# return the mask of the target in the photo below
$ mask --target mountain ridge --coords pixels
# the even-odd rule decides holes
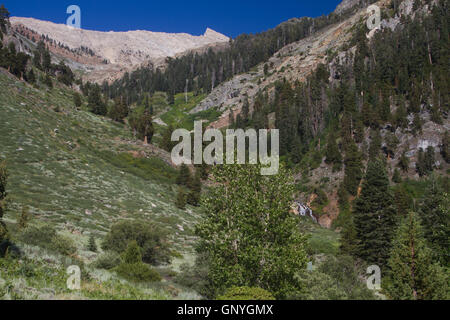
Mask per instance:
[[[31,18],[10,17],[11,26],[16,30],[21,30],[25,28],[40,37],[49,37],[51,44],[67,47],[67,50],[74,50],[83,47],[87,48],[99,58],[100,63],[94,64],[93,70],[86,68],[82,71],[88,72],[87,79],[100,82],[109,78],[114,78],[118,68],[120,74],[149,62],[156,63],[169,57],[175,57],[191,51],[229,42],[228,37],[209,28],[208,27],[203,35],[196,36],[185,33],[174,33],[156,32],[145,30],[135,30],[123,32],[108,31],[108,32],[71,28],[65,25]],[[57,50],[49,49],[58,56]],[[65,55],[65,59],[72,60]],[[39,41],[34,37],[35,42]]]

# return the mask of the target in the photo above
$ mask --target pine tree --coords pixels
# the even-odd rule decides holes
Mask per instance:
[[[109,116],[112,120],[123,123],[125,118],[128,116],[129,110],[128,106],[126,105],[124,100],[123,97],[119,97],[115,99],[114,103],[111,107],[109,111]]]
[[[100,89],[98,86],[94,86],[89,92],[88,101],[88,109],[95,114],[104,116],[107,114],[107,110],[106,105],[102,99]]]
[[[364,129],[364,125],[362,121],[363,120],[358,119],[355,123],[355,132],[354,136],[356,144],[357,143],[362,143],[364,140],[364,136],[365,134]]]
[[[43,70],[47,73],[49,73],[51,70],[51,56],[49,51],[48,48],[46,48],[43,53],[42,58],[42,64]]]
[[[402,179],[400,173],[398,169],[395,169],[392,177],[392,181],[397,184],[402,182]]]
[[[425,162],[425,157],[424,152],[422,148],[420,148],[418,152],[416,166],[416,171],[419,175],[421,177],[426,175],[427,174]]]
[[[80,108],[82,104],[81,95],[77,92],[75,92],[73,97],[74,101],[74,104],[76,108]]]
[[[400,217],[405,217],[409,212],[411,208],[413,203],[413,199],[409,196],[404,187],[404,186],[400,185],[395,189],[394,196],[394,200],[396,208],[397,214]]]
[[[341,241],[340,250],[342,254],[351,255],[355,255],[357,248],[357,236],[354,222],[353,218],[353,214],[351,212],[347,212],[347,216],[342,223],[343,223],[343,226],[341,234]]]
[[[360,196],[356,199],[353,213],[358,245],[355,255],[369,263],[374,263],[384,267],[387,261],[389,248],[396,222],[395,210],[392,196],[389,190],[389,181],[384,162],[380,160],[373,160],[369,162],[362,188]]]
[[[390,298],[397,300],[421,300],[450,299],[449,290],[448,277],[438,263],[433,263],[431,251],[426,245],[421,226],[419,217],[416,213],[410,212],[408,216],[404,218],[396,234],[388,263],[390,270],[390,276],[386,290]]]
[[[404,172],[408,172],[409,166],[409,159],[406,154],[409,147],[407,148],[403,151],[401,156],[398,162],[398,167]]]
[[[347,149],[344,162],[345,164],[345,168],[344,185],[349,194],[353,195],[357,195],[357,190],[361,180],[363,173],[362,156],[356,144],[351,139],[351,142]]]
[[[29,72],[27,74],[26,79],[27,77],[27,82],[31,84],[34,84],[36,81],[36,77],[34,73],[33,68],[31,68]]]
[[[170,123],[164,131],[162,138],[161,147],[165,150],[169,152],[171,152],[174,146],[174,142],[171,140],[172,136],[174,130],[172,125]]]
[[[328,142],[326,147],[325,156],[325,162],[328,164],[333,164],[333,170],[336,171],[340,171],[342,163],[342,157],[337,144],[335,134],[331,132],[328,137]]]
[[[419,213],[423,224],[425,237],[429,243],[431,248],[440,261],[445,266],[449,266],[450,260],[450,223],[449,200],[448,196],[444,191],[439,181],[433,174],[427,182],[428,186],[427,190],[419,205]]]
[[[425,171],[426,169],[427,174],[431,173],[435,168],[435,152],[434,147],[430,146],[428,146],[425,154],[424,161]]]
[[[249,103],[248,98],[245,98],[245,101],[244,101],[241,113],[242,126],[240,127],[244,128],[247,126],[249,118]]]
[[[394,117],[396,126],[403,129],[408,127],[407,111],[405,106],[403,102],[397,109]]]
[[[414,113],[413,124],[413,134],[416,135],[422,132],[422,121],[419,114],[417,112],[415,115]]]
[[[442,139],[441,150],[441,152],[442,156],[447,163],[450,163],[450,136],[448,132],[446,131]]]
[[[145,109],[143,113],[143,114],[139,120],[138,125],[139,123],[138,132],[139,132],[142,139],[146,139],[148,144],[150,144],[152,140],[154,134],[153,119],[149,111],[150,110]]]
[[[377,129],[371,131],[371,140],[369,148],[369,160],[374,160],[378,158],[380,156],[382,143],[382,139],[379,130],[375,130]]]
[[[53,88],[53,82],[50,76],[51,75],[46,74],[48,75],[45,75],[44,79],[44,83],[51,89]]]
[[[94,235],[92,233],[89,238],[88,243],[87,249],[92,252],[97,252],[97,246]]]
[[[398,145],[400,142],[396,135],[390,132],[388,132],[385,137],[386,147],[386,151],[391,158],[395,158],[395,156]]]
[[[190,185],[191,181],[191,173],[189,168],[186,164],[182,163],[180,167],[178,177],[177,175],[176,183],[181,186],[185,186],[187,187]]]
[[[186,207],[186,195],[184,190],[181,186],[178,190],[176,201],[176,205],[178,209],[184,210]]]
[[[187,203],[194,206],[198,206],[200,201],[201,192],[202,186],[201,182],[200,171],[196,171],[196,172],[189,186],[190,190],[187,196]]]

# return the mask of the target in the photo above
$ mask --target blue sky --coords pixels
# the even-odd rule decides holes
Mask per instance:
[[[64,24],[67,18],[66,9],[69,5],[75,4],[80,6],[82,14],[81,25],[83,29],[110,31],[146,30],[168,32],[185,32],[197,35],[203,34],[207,27],[211,28],[228,36],[234,37],[242,33],[251,33],[263,31],[274,27],[280,23],[294,17],[308,16],[313,17],[332,12],[341,0],[249,0],[230,0],[226,1],[202,0],[169,0],[159,1],[149,0],[145,1],[129,0],[125,1],[85,0],[62,1],[58,0],[45,1],[33,0],[0,0],[9,10],[13,16],[30,17]]]

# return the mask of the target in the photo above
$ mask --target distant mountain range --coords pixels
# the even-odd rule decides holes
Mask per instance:
[[[79,69],[89,74],[87,77],[95,81],[107,80],[121,74],[125,71],[131,70],[144,63],[151,62],[155,64],[163,63],[166,57],[174,57],[193,50],[199,50],[226,43],[230,41],[228,37],[208,28],[202,36],[195,36],[185,33],[169,33],[140,30],[124,32],[104,32],[70,28],[64,24],[57,24],[32,18],[11,17],[10,21],[14,29],[34,43],[43,39],[49,47],[52,53],[63,58],[75,69]]]

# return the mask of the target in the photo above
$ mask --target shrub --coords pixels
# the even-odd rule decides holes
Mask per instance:
[[[63,236],[57,235],[53,237],[51,242],[50,249],[64,255],[71,255],[75,254],[77,250],[73,242],[70,238],[65,237]]]
[[[171,254],[166,239],[166,235],[155,225],[150,223],[138,221],[122,221],[112,226],[111,230],[107,235],[102,246],[104,250],[111,250],[120,254],[124,252],[130,242],[134,240],[141,249],[142,259],[145,262],[151,264],[166,263],[170,262]]]
[[[93,264],[94,267],[100,269],[104,269],[109,270],[114,268],[119,265],[121,261],[120,256],[117,252],[112,251],[108,251],[99,256]]]
[[[276,300],[271,293],[261,288],[255,287],[233,287],[225,291],[224,295],[218,297],[218,300]]]
[[[142,282],[156,282],[161,281],[161,277],[158,272],[151,268],[147,265],[141,262],[139,263],[122,263],[114,269],[119,275],[126,279],[131,281]]]
[[[124,263],[129,264],[133,264],[142,262],[142,258],[141,251],[136,241],[131,241],[128,245],[127,249],[124,253],[123,255],[123,259]]]
[[[62,236],[57,234],[56,230],[50,226],[46,225],[39,228],[34,226],[26,229],[23,233],[20,238],[24,243],[41,247],[48,250],[57,252],[64,255],[72,255],[76,253],[76,248],[71,239]]]
[[[326,194],[323,190],[319,188],[315,188],[314,192],[317,196],[318,197],[314,200],[314,204],[319,205],[324,205],[328,203],[328,198]]]

